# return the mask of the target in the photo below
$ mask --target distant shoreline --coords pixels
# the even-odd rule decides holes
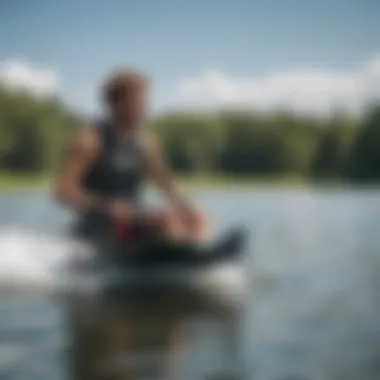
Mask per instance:
[[[47,176],[29,175],[21,175],[7,174],[0,173],[0,193],[6,193],[16,191],[22,191],[47,190],[51,186],[53,182],[52,177]]]
[[[323,188],[332,189],[347,188],[370,189],[380,189],[380,183],[366,184],[346,184],[340,181],[321,181],[317,182],[295,177],[272,178],[254,177],[224,176],[217,176],[212,175],[208,176],[200,176],[178,177],[181,184],[185,187],[195,189],[207,189],[214,190],[222,189],[245,190],[270,189],[284,189],[288,188],[292,189]],[[0,193],[39,191],[49,190],[53,186],[54,180],[54,176],[41,176],[4,174],[0,173]]]
[[[302,180],[289,178],[279,179],[271,179],[251,177],[252,178],[212,176],[199,176],[185,177],[177,176],[181,185],[187,188],[200,189],[221,189],[226,188],[230,189],[245,190],[260,188],[292,187],[297,188],[303,188],[308,186],[307,182]],[[16,191],[24,191],[47,190],[52,187],[54,180],[52,176],[44,176],[4,175],[0,173],[0,193]]]

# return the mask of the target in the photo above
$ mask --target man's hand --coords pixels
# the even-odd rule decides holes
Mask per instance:
[[[188,203],[181,203],[177,208],[180,217],[182,222],[187,229],[195,236],[202,238],[208,233],[208,225],[206,217],[202,211],[195,206]]]
[[[116,224],[121,224],[129,220],[134,216],[135,210],[133,206],[123,200],[116,199],[109,202],[107,208],[106,212],[108,217],[110,218],[111,222],[114,222]]]

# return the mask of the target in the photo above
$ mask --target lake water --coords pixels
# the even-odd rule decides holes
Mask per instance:
[[[81,379],[194,379],[319,380],[380,380],[380,196],[376,191],[342,190],[268,190],[237,192],[223,190],[199,192],[193,195],[211,213],[216,232],[235,224],[243,224],[251,230],[249,255],[244,265],[249,281],[247,285],[248,295],[239,309],[217,305],[212,299],[188,294],[77,294],[69,296],[47,291],[55,288],[60,275],[59,269],[71,247],[63,235],[70,221],[70,215],[56,207],[45,193],[26,193],[0,195],[0,380]]]

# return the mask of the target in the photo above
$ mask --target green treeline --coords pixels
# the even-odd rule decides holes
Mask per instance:
[[[226,111],[210,114],[193,115],[181,113],[163,115],[155,121],[157,132],[171,167],[177,171],[186,174],[208,174],[271,177],[296,177],[314,180],[334,180],[364,182],[376,181],[380,179],[380,107],[374,107],[361,119],[354,119],[342,114],[338,114],[325,119],[298,116],[290,113],[280,112],[265,115],[253,112],[247,113]]]
[[[0,172],[19,174],[40,174],[51,173],[57,166],[62,158],[63,150],[74,132],[80,123],[80,118],[69,112],[59,99],[39,99],[22,92],[10,92],[0,88]]]
[[[263,114],[255,112],[241,112],[223,111],[211,113],[189,114],[182,112],[174,112],[161,115],[152,122],[169,165],[178,173],[190,175],[231,175],[243,177],[296,177],[314,180],[341,180],[353,182],[373,182],[380,179],[380,107],[373,107],[361,118],[354,119],[342,114],[336,114],[327,119],[300,116],[285,112],[274,112],[270,114]],[[55,170],[61,161],[69,141],[83,119],[73,113],[58,99],[38,99],[24,93],[10,92],[0,88],[0,172],[20,174],[48,174]]]

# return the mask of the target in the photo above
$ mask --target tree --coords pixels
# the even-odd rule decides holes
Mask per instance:
[[[351,179],[358,181],[368,182],[378,180],[380,179],[380,106],[375,106],[370,111],[364,121],[363,124],[357,134],[356,140],[353,146],[351,158],[351,163],[349,173]]]

